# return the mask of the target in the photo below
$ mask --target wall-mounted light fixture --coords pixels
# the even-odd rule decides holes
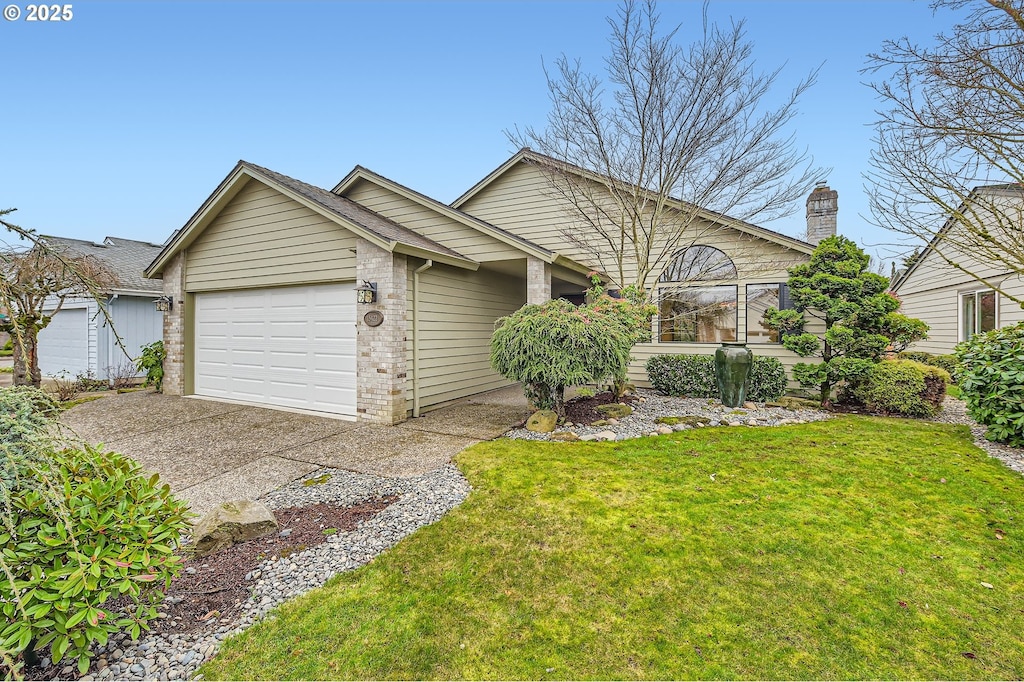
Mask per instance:
[[[162,296],[154,300],[155,306],[157,311],[163,312],[167,312],[171,310],[173,306],[173,298],[169,296]]]
[[[377,302],[377,284],[364,280],[362,280],[360,284],[356,289],[357,298],[357,302],[363,304],[369,304]]]

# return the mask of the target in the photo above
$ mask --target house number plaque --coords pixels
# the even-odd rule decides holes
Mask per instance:
[[[384,317],[383,313],[377,310],[371,310],[366,313],[363,318],[365,323],[370,327],[376,327],[382,324]]]

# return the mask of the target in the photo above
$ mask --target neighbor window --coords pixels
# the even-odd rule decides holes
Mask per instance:
[[[717,343],[737,340],[737,288],[734,284],[725,286],[683,287],[662,291],[659,309],[659,341],[664,342]]]
[[[991,331],[997,327],[997,300],[995,291],[988,290],[961,294],[961,340],[967,340],[977,333]]]
[[[787,285],[782,283],[752,284],[746,286],[746,330],[748,343],[779,343],[779,332],[764,325],[763,318],[765,311],[769,308],[784,309],[789,308]]]

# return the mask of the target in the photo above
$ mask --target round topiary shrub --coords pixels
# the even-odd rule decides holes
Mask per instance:
[[[0,517],[0,606],[7,624],[0,629],[0,649],[6,666],[12,667],[14,657],[20,654],[30,663],[37,651],[46,648],[55,664],[66,657],[76,658],[82,674],[88,669],[91,643],[105,643],[111,634],[125,630],[135,639],[156,614],[156,604],[180,567],[179,541],[189,527],[187,505],[173,496],[168,486],[159,484],[157,475],[147,476],[138,464],[126,456],[95,448],[63,434],[44,404],[32,391],[0,389]],[[116,610],[108,604],[114,599],[120,605]]]
[[[856,400],[862,403],[871,411],[886,414],[920,417],[934,416],[945,397],[949,376],[946,370],[911,360],[884,360],[873,365],[864,378],[853,387],[851,392]]]
[[[976,421],[988,427],[986,437],[990,440],[1024,447],[1024,337],[1024,322],[1008,327],[976,335],[956,347],[955,354],[959,362],[961,395],[966,402],[969,415]]]

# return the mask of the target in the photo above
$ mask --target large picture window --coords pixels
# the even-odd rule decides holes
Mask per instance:
[[[968,340],[975,334],[996,329],[997,325],[997,301],[996,294],[993,290],[961,293],[961,340]]]
[[[662,291],[659,310],[659,338],[660,342],[715,343],[737,340],[737,288],[734,284],[725,286],[683,287]]]
[[[746,286],[746,330],[748,343],[779,343],[779,332],[764,325],[763,318],[765,311],[771,307],[782,309],[790,306],[784,301],[786,284],[774,283],[771,284],[752,284]]]

